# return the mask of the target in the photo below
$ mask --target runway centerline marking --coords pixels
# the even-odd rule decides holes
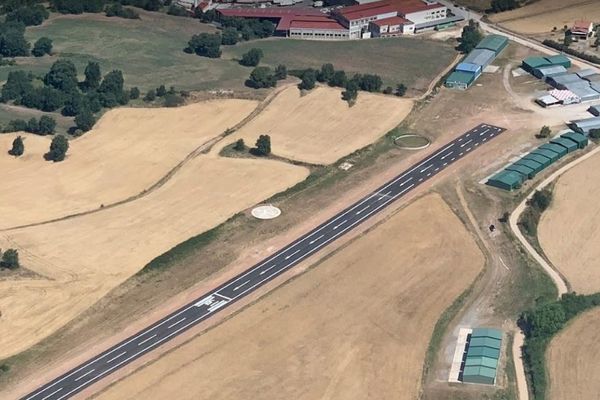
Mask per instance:
[[[422,173],[426,171],[434,165],[431,164],[425,168],[420,170],[420,173]]]
[[[461,148],[465,146],[473,141],[473,139],[471,139],[467,141],[460,145]]]
[[[312,245],[313,244],[317,241],[324,237],[326,235],[322,234],[320,236],[315,239],[314,239],[308,243]]]
[[[62,390],[64,388],[60,388],[50,394],[42,398],[42,400],[48,399],[50,397]]]
[[[347,222],[347,218],[346,220],[344,220],[337,225],[333,227],[333,230],[337,230],[339,227]]]
[[[122,356],[128,352],[126,351],[124,351],[120,353],[116,356],[106,361],[107,364]]]
[[[302,250],[300,249],[297,250],[293,253],[285,257],[285,260],[287,260],[292,257],[296,254],[300,252]]]
[[[168,326],[167,329],[170,329],[175,326],[182,322],[187,318],[185,317],[182,318],[174,323]]]
[[[356,215],[362,214],[361,213],[371,207],[369,206],[371,205],[368,205],[366,206],[360,210],[356,212]]]
[[[156,337],[158,335],[156,334],[155,334],[151,336],[139,343],[138,342],[138,346],[140,346],[144,344],[150,340]]]
[[[93,369],[89,371],[75,379],[75,381],[78,381],[88,375],[95,371],[95,369]]]

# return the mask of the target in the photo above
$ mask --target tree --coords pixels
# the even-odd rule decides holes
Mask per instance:
[[[52,40],[46,37],[40,37],[35,43],[33,48],[32,53],[35,57],[41,57],[45,55],[46,54],[50,55],[53,47]]]
[[[335,71],[332,77],[329,82],[329,85],[335,87],[345,87],[348,80],[345,71],[341,70],[336,70],[338,71]]]
[[[49,112],[53,112],[59,109],[63,106],[65,99],[63,93],[56,89],[49,87],[44,87],[38,90],[39,96],[39,104],[37,108],[43,111]]]
[[[19,259],[18,251],[15,249],[7,249],[2,255],[2,259],[0,263],[2,267],[11,269],[15,269],[19,267],[20,266]]]
[[[98,87],[98,92],[103,93],[111,93],[115,95],[115,97],[122,95],[124,86],[124,80],[123,76],[122,71],[118,70],[113,70],[106,75],[102,81],[99,88]]]
[[[540,212],[545,211],[550,205],[552,198],[552,192],[546,189],[535,192],[529,202],[531,206],[536,208]]]
[[[277,80],[271,69],[268,67],[264,67],[260,66],[255,68],[254,68],[250,75],[248,80],[246,81],[246,85],[256,89],[261,88],[276,87]]]
[[[33,90],[32,79],[26,72],[21,70],[9,72],[6,83],[2,86],[2,101],[4,102],[15,99],[22,96],[25,93]]]
[[[58,162],[63,161],[65,157],[68,150],[69,146],[68,140],[62,135],[58,135],[53,138],[50,147],[49,152],[45,154],[45,159],[49,161]]]
[[[86,91],[95,90],[100,86],[101,79],[102,79],[100,67],[97,62],[88,62],[84,72],[85,78],[84,82],[81,85],[82,90]]]
[[[24,152],[24,144],[23,140],[21,136],[17,136],[13,141],[12,144],[12,148],[7,153],[11,155],[17,157],[21,156]]]
[[[156,96],[158,97],[162,97],[166,95],[167,93],[167,92],[166,88],[164,84],[161,84],[156,90]]]
[[[22,23],[26,26],[31,26],[40,25],[43,21],[49,17],[49,13],[43,5],[37,4],[35,5],[29,5],[23,6],[13,10],[6,15],[6,21],[13,21]]]
[[[271,145],[270,136],[268,135],[260,135],[256,142],[255,148],[252,149],[252,153],[255,155],[260,156],[268,156],[271,152]]]
[[[301,80],[302,80],[300,84],[298,85],[299,89],[304,90],[311,90],[315,87],[316,81],[316,71],[312,69],[307,69],[302,73]]]
[[[384,94],[389,95],[393,94],[394,90],[391,86],[387,86],[383,91]]]
[[[4,23],[0,23],[0,55],[6,57],[29,56],[30,43],[24,38],[25,26],[22,22],[6,22]]]
[[[240,59],[239,63],[244,66],[257,66],[262,58],[263,57],[263,53],[261,49],[253,48],[246,52],[248,53],[243,54],[241,59]]]
[[[566,31],[565,34],[563,41],[564,46],[569,47],[572,43],[572,35],[570,31]]]
[[[55,132],[56,125],[56,121],[51,117],[44,115],[45,116],[41,116],[38,123],[37,134],[44,135],[54,134]]]
[[[471,19],[468,24],[468,25],[463,28],[460,41],[458,48],[461,52],[467,53],[473,50],[479,43],[483,37],[479,29],[479,24]]]
[[[352,80],[347,82],[345,90],[342,93],[342,99],[350,104],[352,104],[356,101],[358,94],[358,88],[359,90],[358,84],[354,81]]]
[[[280,64],[275,68],[275,72],[274,73],[277,80],[283,80],[287,78],[287,67],[284,65]]]
[[[548,126],[543,126],[540,130],[539,135],[538,133],[538,138],[548,138],[550,135],[552,131],[551,130]]]
[[[235,142],[235,143],[233,147],[234,150],[237,151],[241,152],[246,150],[246,146],[243,139],[241,138]]]
[[[172,4],[171,4],[168,9],[166,13],[170,15],[183,17],[188,16],[188,12],[182,7]]]
[[[84,109],[81,113],[76,116],[74,121],[77,128],[84,132],[88,131],[92,128],[96,121],[92,113],[88,110]]]
[[[130,99],[132,99],[134,100],[139,98],[140,94],[140,90],[136,87],[132,87],[130,90],[129,95]]]
[[[78,84],[77,77],[77,71],[75,65],[69,60],[60,59],[55,62],[50,69],[50,71],[44,76],[44,83],[57,89],[63,92],[70,92],[75,90]]]
[[[517,1],[518,0],[492,0],[491,2],[491,6],[490,8],[492,12],[496,13],[514,9],[518,7],[519,5]]]
[[[211,58],[219,58],[221,55],[220,44],[221,46],[221,37],[218,33],[212,34],[206,33],[202,33],[198,35],[193,35],[188,44],[187,52],[195,53],[197,55],[206,57]]]
[[[377,92],[380,90],[383,83],[381,77],[377,75],[371,74],[365,74],[360,76],[359,82],[359,86],[361,90],[372,92]]]
[[[239,40],[239,34],[237,29],[232,27],[227,27],[222,31],[221,42],[222,45],[235,45]]]
[[[150,102],[154,101],[156,97],[156,93],[154,89],[150,89],[146,94],[143,99],[146,102]]]
[[[317,80],[322,83],[326,82],[330,82],[333,77],[335,72],[334,67],[332,64],[328,63],[322,65],[321,69],[317,75]]]
[[[177,107],[183,105],[185,101],[182,97],[176,94],[172,93],[167,93],[164,97],[164,101],[163,105],[166,107]]]
[[[396,96],[401,97],[405,95],[407,90],[407,87],[402,83],[401,83],[397,85],[396,92]]]

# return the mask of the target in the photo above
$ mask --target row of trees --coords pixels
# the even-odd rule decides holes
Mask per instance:
[[[17,22],[21,23],[26,26],[36,26],[41,24],[49,17],[49,13],[47,9],[43,5],[39,4],[32,4],[28,5],[22,5],[18,7],[10,7],[10,11],[7,11],[5,19],[6,22]]]
[[[50,145],[49,150],[44,156],[46,160],[55,162],[59,162],[64,160],[69,147],[68,139],[65,136],[59,135],[53,138]],[[23,138],[21,136],[17,136],[13,141],[12,146],[8,153],[9,154],[15,157],[23,156],[25,149]]]
[[[490,7],[487,11],[494,13],[495,13],[512,10],[517,8],[521,5],[520,4],[518,0],[492,0],[490,6]]]
[[[15,269],[20,267],[18,251],[15,249],[10,248],[3,252],[0,249],[0,267],[5,268],[11,269]]]
[[[131,98],[137,98],[140,94],[136,87],[125,91],[123,73],[119,70],[113,70],[102,77],[99,63],[89,62],[84,71],[85,78],[83,82],[78,81],[76,68],[71,61],[59,59],[55,62],[45,76],[37,77],[32,74],[21,71],[13,71],[9,73],[6,83],[2,87],[0,101],[5,102],[14,101],[15,104],[48,112],[60,110],[64,116],[76,116],[77,128],[86,131],[92,128],[94,121],[93,114],[100,111],[103,107],[110,108],[127,104]],[[42,87],[37,83],[41,81]]]
[[[45,115],[39,118],[41,119],[32,118],[28,121],[18,119],[10,121],[3,131],[6,132],[12,132],[23,131],[43,136],[50,135],[55,133],[56,126],[56,122],[54,118]]]
[[[540,191],[536,191],[532,197],[528,202],[528,206],[522,214],[518,223],[529,236],[535,236],[537,233],[537,228],[541,215],[549,206],[552,200],[552,192],[548,189],[544,189]]]
[[[524,331],[526,338],[523,353],[527,372],[530,378],[534,399],[545,399],[547,383],[545,357],[546,349],[551,340],[569,321],[590,308],[600,306],[600,293],[589,295],[579,295],[575,293],[563,294],[560,300],[538,305],[533,309],[523,313],[519,321],[519,325]]]
[[[543,44],[547,46],[568,54],[573,55],[582,59],[596,64],[600,64],[600,57],[590,54],[572,49],[568,47],[565,43],[559,43],[555,41],[547,39],[542,42]]]
[[[98,13],[104,11],[108,0],[50,0],[50,7],[60,13],[67,14],[80,14],[85,12],[92,13]],[[136,7],[151,11],[159,11],[162,7],[163,3],[159,0],[116,0],[121,5],[127,5]],[[110,0],[110,3],[114,3],[115,0]],[[114,6],[109,5],[109,8]],[[127,15],[125,18],[129,18]]]

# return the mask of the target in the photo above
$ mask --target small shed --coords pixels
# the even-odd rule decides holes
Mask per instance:
[[[548,94],[540,97],[535,100],[535,102],[545,108],[553,106],[561,104],[560,103],[560,101],[556,98]]]
[[[482,69],[489,65],[495,58],[496,54],[494,51],[486,49],[481,49],[475,48],[477,49],[472,50],[463,61],[463,63],[469,63],[479,65],[483,68]]]
[[[568,153],[569,153],[578,149],[578,147],[577,143],[569,139],[568,139],[560,137],[551,140],[550,143],[556,144],[562,146],[566,148]]]
[[[475,80],[477,76],[472,73],[460,71],[453,71],[448,77],[445,82],[445,86],[449,88],[455,88],[465,90],[472,85]]]
[[[567,154],[567,149],[562,146],[555,144],[550,143],[546,143],[538,148],[540,150],[545,150],[553,152],[558,155],[558,158],[560,158]]]
[[[497,56],[508,44],[508,38],[501,35],[491,34],[482,39],[476,47],[478,49],[487,49],[493,51]]]
[[[523,180],[527,179],[531,179],[536,175],[536,171],[535,171],[531,168],[524,165],[514,164],[513,164],[505,168],[506,171],[510,171],[519,173],[523,178]]]
[[[488,185],[502,189],[506,190],[511,191],[520,187],[524,180],[524,178],[519,173],[512,171],[508,171],[504,170],[491,177],[486,183]]]
[[[563,135],[562,133],[561,138],[565,138],[571,140],[576,143],[579,149],[581,149],[585,148],[588,144],[588,138],[584,135],[579,133],[573,132],[569,132],[564,134]]]
[[[533,75],[538,78],[541,79],[546,79],[546,78],[558,75],[566,74],[568,70],[564,67],[559,65],[557,66],[551,66],[533,69]]]
[[[545,57],[551,65],[560,65],[566,68],[570,68],[571,66],[571,60],[563,54],[561,54],[557,55],[549,56]]]

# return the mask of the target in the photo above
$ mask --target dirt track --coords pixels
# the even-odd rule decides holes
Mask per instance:
[[[482,268],[484,260],[479,249],[460,221],[437,195],[430,195],[409,206],[319,265],[214,329],[191,341],[100,394],[98,399],[189,399],[208,398],[231,399],[247,398],[260,399],[290,398],[299,399],[414,399],[418,395],[423,361],[431,332],[440,314],[472,281]]]

